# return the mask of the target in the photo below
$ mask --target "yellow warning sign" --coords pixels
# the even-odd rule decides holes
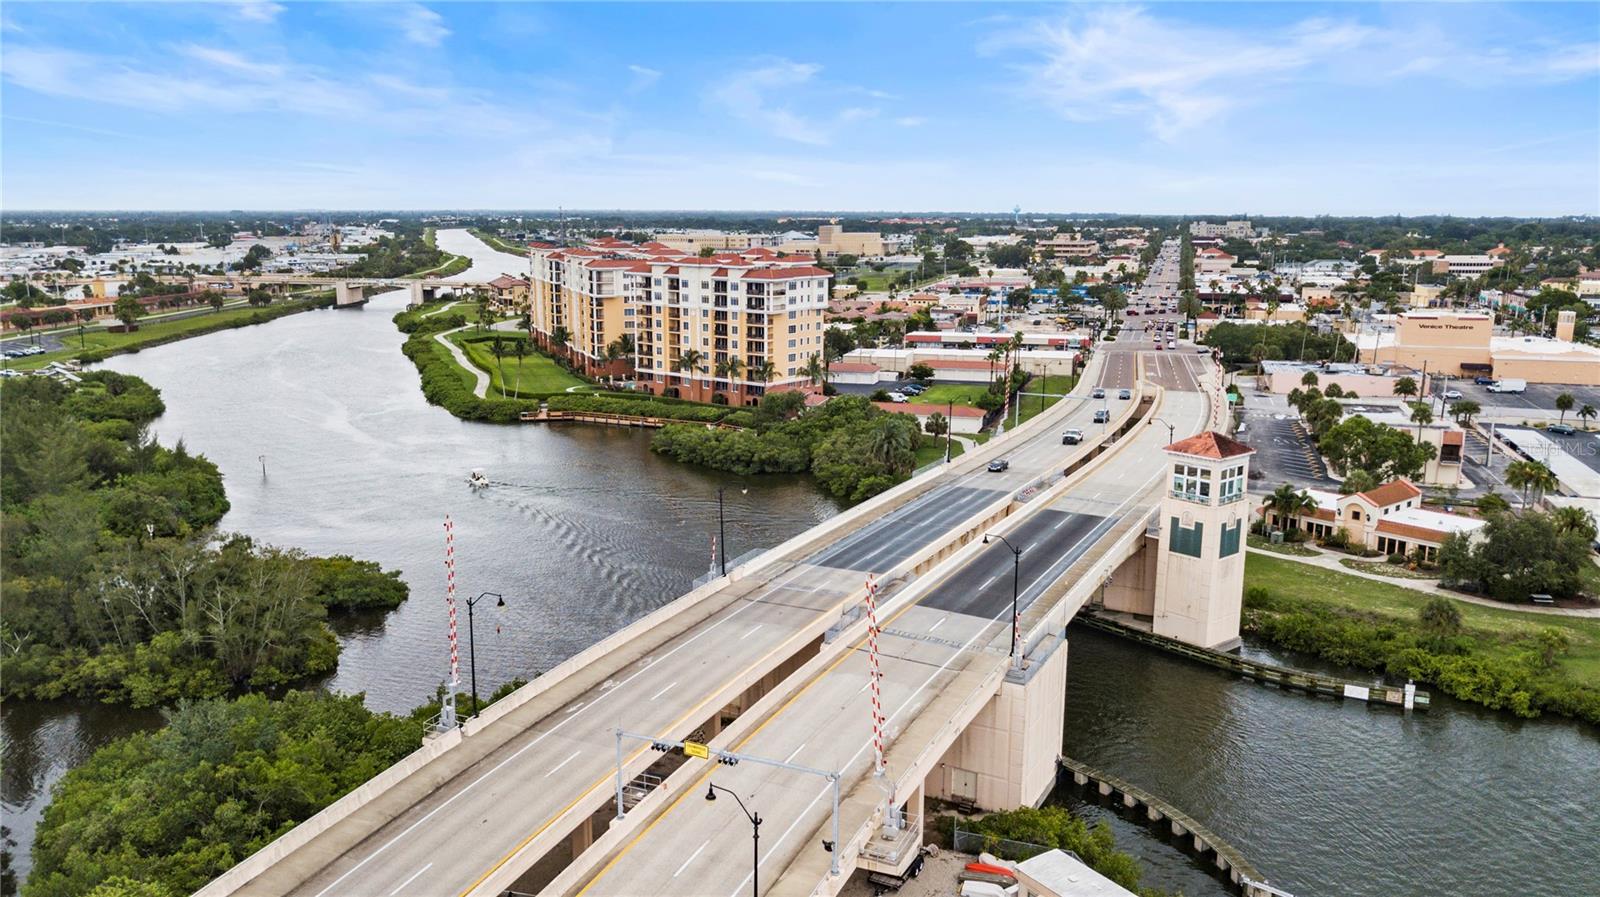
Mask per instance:
[[[686,756],[709,760],[710,752],[706,744],[694,742],[685,742],[683,749]]]

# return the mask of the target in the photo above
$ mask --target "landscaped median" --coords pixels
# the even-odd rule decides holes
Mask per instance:
[[[1477,605],[1294,561],[1251,553],[1246,557],[1244,629],[1271,643],[1345,665],[1427,683],[1456,698],[1530,717],[1548,711],[1600,724],[1600,619],[1533,614]]]

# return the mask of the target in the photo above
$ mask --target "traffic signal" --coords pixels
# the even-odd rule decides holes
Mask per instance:
[[[656,741],[651,744],[652,750],[663,752],[669,752],[675,749],[675,745],[665,742]]]
[[[729,766],[736,766],[740,760],[735,756],[723,754],[719,754],[717,758],[718,763]]]

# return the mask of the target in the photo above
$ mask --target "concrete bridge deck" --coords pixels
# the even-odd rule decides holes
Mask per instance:
[[[1142,539],[1148,518],[1163,494],[1163,465],[1151,463],[1169,439],[1166,427],[1140,425],[1115,453],[1047,501],[998,527],[1025,553],[1019,589],[1029,669],[1008,672],[1013,554],[1001,544],[972,545],[941,580],[931,575],[907,590],[882,626],[883,700],[890,740],[885,777],[873,776],[872,734],[863,694],[868,684],[868,658],[860,641],[795,690],[793,697],[725,749],[845,772],[846,796],[840,814],[846,873],[880,829],[885,805],[919,804],[928,777],[938,777],[938,764],[1006,680],[1025,679],[1053,660],[1066,661],[1059,631]],[[766,766],[696,764],[693,783],[681,784],[652,818],[633,820],[633,837],[598,855],[585,854],[552,893],[738,895],[750,888],[750,824],[735,807],[703,800],[706,780],[734,790],[771,823],[762,834],[761,863],[765,894],[834,893],[843,881],[828,875],[829,855],[820,845],[829,835],[831,807],[827,783]],[[1197,392],[1169,391],[1156,412],[1176,426],[1179,438],[1202,429],[1210,416],[1210,398]],[[1059,748],[1059,724],[1046,747],[1051,768]]]
[[[747,707],[821,644],[824,633],[860,601],[863,575],[869,571],[887,578],[886,598],[1011,511],[1015,493],[1059,470],[1065,459],[1096,446],[1061,446],[1058,431],[1069,424],[1094,432],[1088,418],[1101,403],[1084,400],[1090,382],[1132,386],[1130,378],[1105,376],[1104,353],[1093,362],[1080,392],[990,445],[847,512],[688,595],[587,650],[337,804],[203,889],[202,895],[241,894],[366,895],[494,893],[499,879],[515,875],[563,841],[610,798],[614,763],[612,731],[619,725],[680,738],[711,724],[724,709]],[[624,759],[629,777],[641,771],[658,756],[640,747]],[[972,638],[971,621],[939,630],[942,638]],[[987,459],[1004,454],[1012,463],[1004,474],[983,471]],[[1111,401],[1118,418],[1132,413],[1132,403]]]

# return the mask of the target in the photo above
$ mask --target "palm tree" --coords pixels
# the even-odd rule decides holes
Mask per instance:
[[[491,346],[491,353],[496,358],[497,370],[500,380],[500,387],[502,394],[502,398],[506,397],[506,391],[503,370],[503,358],[507,352],[507,350],[501,337],[497,335],[493,338]]]
[[[1298,529],[1297,518],[1300,514],[1316,510],[1317,502],[1305,490],[1298,490],[1290,484],[1283,483],[1263,501],[1263,512],[1271,512],[1277,515],[1279,521],[1285,529]]]
[[[813,353],[807,360],[803,371],[813,385],[822,385],[825,389],[828,376],[827,366],[823,363],[819,354]]]
[[[1555,509],[1552,513],[1552,521],[1558,531],[1564,533],[1571,532],[1579,534],[1585,541],[1592,541],[1596,535],[1596,523],[1590,512],[1585,509],[1573,506],[1563,506]]]
[[[1313,371],[1306,371],[1301,378],[1301,384],[1308,387],[1317,386],[1319,382],[1318,375]]]
[[[1418,425],[1417,442],[1421,442],[1421,433],[1422,427],[1432,423],[1434,418],[1430,402],[1412,402],[1410,420]]]
[[[1590,428],[1587,422],[1592,420],[1598,416],[1600,416],[1600,412],[1591,404],[1584,404],[1576,413],[1578,417],[1586,422],[1584,426],[1586,430]]]
[[[1504,480],[1508,485],[1522,490],[1524,510],[1530,507],[1533,498],[1557,486],[1557,480],[1550,468],[1540,462],[1527,460],[1518,460],[1510,463],[1507,467]]]
[[[894,472],[903,472],[914,448],[913,441],[915,436],[894,416],[886,416],[878,421],[871,435],[868,448],[870,457]]]
[[[1554,403],[1556,408],[1560,413],[1559,423],[1564,423],[1564,417],[1567,412],[1573,408],[1576,403],[1574,396],[1570,393],[1564,392],[1557,396]]]
[[[1478,402],[1468,399],[1462,399],[1449,404],[1449,413],[1464,426],[1470,424],[1472,417],[1481,411],[1481,407]]]
[[[750,367],[749,374],[750,378],[764,385],[769,383],[774,377],[776,373],[776,369],[771,361],[764,359]]]
[[[522,360],[527,353],[528,349],[528,342],[524,339],[518,338],[512,342],[512,352],[516,359],[520,382],[520,368]]]
[[[1417,384],[1415,380],[1408,376],[1404,376],[1397,379],[1393,387],[1393,393],[1397,396],[1415,396],[1417,393]]]
[[[1354,468],[1347,472],[1340,490],[1342,494],[1351,494],[1363,492],[1376,488],[1379,484],[1376,478],[1370,471],[1360,468]]]
[[[727,392],[734,392],[733,380],[738,376],[743,367],[743,363],[736,357],[730,357],[724,360],[717,362],[714,367],[714,375],[716,379],[725,380],[727,384]]]

